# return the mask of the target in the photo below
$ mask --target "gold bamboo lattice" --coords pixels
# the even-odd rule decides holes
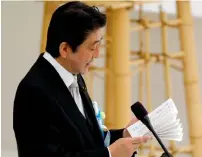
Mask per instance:
[[[143,89],[142,83],[142,71],[144,70],[146,74],[147,101],[148,109],[149,111],[151,108],[151,99],[150,76],[150,63],[160,63],[164,65],[164,72],[165,88],[166,98],[172,97],[171,82],[170,69],[173,68],[183,73],[184,75],[185,88],[187,108],[188,108],[189,116],[190,124],[189,128],[191,133],[190,135],[191,145],[182,147],[177,147],[173,141],[170,142],[169,150],[173,156],[183,153],[191,154],[198,157],[202,156],[202,151],[198,148],[201,146],[202,138],[201,139],[202,131],[202,125],[200,121],[197,127],[198,122],[194,122],[194,118],[196,118],[196,115],[194,117],[193,113],[198,113],[197,116],[201,119],[201,109],[200,102],[201,104],[199,89],[198,80],[195,55],[193,33],[193,29],[191,17],[190,6],[189,2],[177,2],[177,6],[178,18],[174,20],[167,20],[166,13],[162,11],[162,8],[160,8],[159,18],[160,22],[151,21],[146,18],[141,16],[142,10],[140,6],[140,15],[138,20],[131,20],[132,23],[136,23],[138,26],[132,28],[132,31],[143,31],[145,36],[145,52],[142,52],[142,45],[139,52],[132,52],[132,55],[138,56],[138,59],[131,61],[131,65],[145,66],[145,67],[140,73],[140,77],[141,79],[139,83],[140,85],[139,91],[140,95],[140,99],[143,99],[141,94]],[[181,51],[176,53],[172,52],[168,52],[167,29],[168,27],[177,28],[181,37]],[[149,30],[154,28],[161,28],[162,46],[162,53],[149,53]],[[159,156],[153,152],[156,152],[162,149],[161,148],[152,144],[149,146],[142,146],[141,149],[145,149],[146,148],[150,150],[149,156]],[[171,60],[176,60],[182,63],[182,68],[178,65],[171,62]],[[192,79],[190,76],[191,70],[193,70],[194,76]],[[192,95],[194,94],[189,91],[190,87],[196,95]],[[140,43],[142,43],[142,38],[140,38]],[[192,37],[190,41],[188,36]],[[186,65],[189,61],[189,66]],[[143,36],[142,32],[140,35]],[[184,36],[186,32],[186,37]],[[185,81],[189,79],[190,81]],[[140,151],[140,152],[142,156],[142,152]],[[194,104],[194,107],[191,106]],[[191,84],[193,85],[191,88]],[[199,111],[196,110],[199,109]]]
[[[120,128],[126,125],[130,119],[130,115],[131,85],[131,78],[138,74],[139,74],[139,100],[143,101],[143,95],[144,73],[146,77],[146,88],[147,108],[150,112],[152,109],[152,103],[151,74],[150,69],[152,64],[158,63],[163,64],[164,68],[163,72],[165,83],[165,98],[172,97],[170,69],[172,68],[180,72],[184,75],[184,82],[185,92],[189,123],[190,140],[191,144],[187,146],[178,146],[173,142],[171,141],[168,148],[172,155],[176,156],[179,154],[192,154],[193,157],[202,157],[202,113],[199,86],[198,77],[198,70],[196,66],[196,60],[193,33],[193,27],[190,6],[189,2],[181,1],[177,1],[177,18],[173,20],[169,20],[166,18],[166,14],[160,7],[159,17],[159,21],[153,21],[144,16],[143,15],[143,5],[149,1],[103,1],[97,1],[84,1],[89,4],[104,8],[104,10],[107,15],[108,21],[105,38],[105,44],[102,45],[106,52],[102,56],[105,60],[105,67],[100,67],[94,66],[90,68],[90,72],[85,77],[90,95],[93,97],[93,82],[98,72],[102,72],[105,74],[103,79],[105,80],[105,106],[106,118],[105,123],[110,128]],[[47,27],[52,13],[56,8],[64,2],[54,1],[56,2],[44,2],[44,20],[42,36],[41,51],[44,52],[45,39],[47,31]],[[168,47],[167,30],[169,27],[178,29],[180,36],[180,44],[181,50],[178,52],[169,52]],[[160,28],[161,32],[162,48],[162,53],[155,53],[150,51],[150,31],[155,28]],[[152,143],[140,147],[139,157],[159,157],[162,153],[162,149]],[[134,31],[137,31],[139,35],[139,50],[134,52],[130,50],[130,45],[129,34]],[[129,18],[129,12],[134,9],[134,5],[139,5],[139,18],[136,20]],[[182,66],[172,63],[173,60],[182,63]],[[136,70],[131,71],[130,67],[136,67]],[[143,154],[144,150],[148,150],[147,155]],[[135,27],[132,26],[135,22]],[[193,119],[198,119],[197,122]],[[134,57],[135,55],[135,59],[130,59]]]

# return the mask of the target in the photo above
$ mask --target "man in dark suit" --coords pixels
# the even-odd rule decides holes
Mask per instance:
[[[102,36],[102,30],[106,24],[106,16],[100,12],[96,7],[91,7],[80,2],[69,2],[58,8],[53,15],[48,30],[46,52],[41,54],[30,70],[22,80],[18,86],[14,103],[13,124],[17,144],[19,157],[110,157],[130,157],[136,150],[140,144],[148,140],[150,137],[145,137],[131,138],[125,129],[115,130],[110,130],[110,145],[106,146],[104,142],[104,136],[102,136],[102,131],[96,119],[95,112],[84,81],[81,75],[86,73],[94,58],[99,57],[99,47]]]

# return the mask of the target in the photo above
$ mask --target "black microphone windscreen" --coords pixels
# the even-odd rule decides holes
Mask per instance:
[[[140,102],[138,102],[134,103],[131,107],[132,112],[133,112],[137,118],[138,119],[151,131],[161,146],[165,153],[161,156],[164,157],[165,154],[166,156],[167,157],[172,157],[172,155],[170,155],[168,151],[165,146],[164,146],[162,142],[153,128],[150,122],[148,115],[148,113],[144,107]]]
[[[137,103],[134,103],[131,107],[132,112],[134,113],[137,118],[137,119],[142,120],[146,115],[147,117],[148,113],[144,107],[140,102],[135,102]]]

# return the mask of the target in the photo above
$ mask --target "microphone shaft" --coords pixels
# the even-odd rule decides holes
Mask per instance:
[[[153,134],[157,140],[158,142],[161,146],[167,156],[168,157],[172,157],[172,156],[165,147],[164,145],[156,133],[150,121],[148,116],[146,116],[141,120],[143,123],[143,125],[144,123],[147,127]]]
[[[153,134],[161,146],[164,151],[168,157],[172,157],[165,147],[160,139],[156,133],[153,129],[150,129],[150,130]]]

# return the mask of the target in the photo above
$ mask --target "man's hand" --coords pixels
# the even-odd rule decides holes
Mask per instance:
[[[152,138],[148,136],[143,136],[143,137],[127,138],[121,138],[116,141],[111,145],[109,146],[109,150],[111,154],[112,157],[131,157],[134,152],[135,152],[140,145],[144,143],[148,140]]]
[[[132,119],[128,124],[124,130],[123,132],[123,136],[124,138],[129,137],[131,137],[128,131],[127,130],[128,127],[133,124],[137,122],[139,120],[135,117],[133,118]]]

